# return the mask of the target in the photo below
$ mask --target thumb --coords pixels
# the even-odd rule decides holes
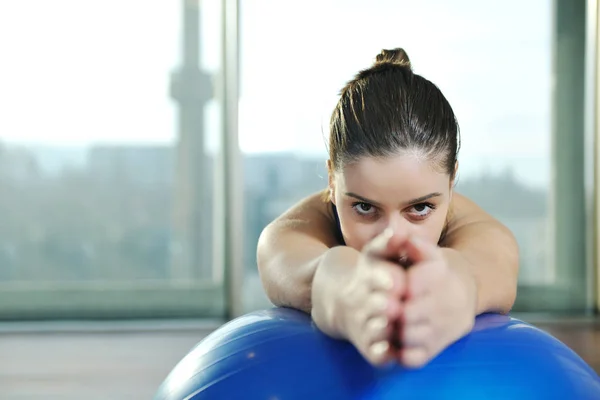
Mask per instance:
[[[386,259],[397,262],[399,252],[406,243],[408,237],[408,233],[399,233],[390,228],[388,228],[376,237],[363,248],[363,252],[368,256]]]
[[[417,236],[412,235],[407,238],[403,246],[404,253],[410,264],[414,264],[431,261],[437,261],[441,257],[437,246],[428,242]]]

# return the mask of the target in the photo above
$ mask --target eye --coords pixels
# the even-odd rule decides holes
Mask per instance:
[[[410,209],[409,214],[414,217],[412,218],[419,219],[423,219],[427,217],[435,208],[436,207],[429,203],[421,203],[419,204],[413,205]]]
[[[352,205],[352,208],[360,215],[365,216],[369,216],[376,212],[376,210],[374,206],[368,203],[362,202],[357,202]]]

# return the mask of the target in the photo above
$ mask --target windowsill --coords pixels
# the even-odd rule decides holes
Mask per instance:
[[[160,319],[126,320],[82,321],[30,321],[8,322],[0,322],[0,334],[43,334],[50,333],[54,334],[67,333],[72,333],[77,334],[84,333],[95,334],[118,333],[145,333],[168,332],[180,332],[201,331],[205,333],[216,329],[226,322],[215,318],[207,318],[205,319]]]

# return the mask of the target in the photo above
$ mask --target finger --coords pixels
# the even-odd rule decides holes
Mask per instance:
[[[424,322],[409,324],[404,325],[399,333],[400,339],[402,346],[408,348],[424,346],[426,347],[430,346],[434,339],[433,336],[433,330],[432,326],[428,323]]]
[[[429,261],[412,266],[406,273],[405,279],[406,293],[409,298],[420,297],[430,292],[436,287],[438,282],[444,275],[444,263],[441,261]]]
[[[387,340],[382,340],[371,345],[367,347],[366,351],[362,352],[363,356],[373,365],[382,365],[390,361],[394,357],[391,346]]]
[[[399,360],[405,367],[412,368],[418,368],[423,367],[426,363],[430,361],[431,355],[426,347],[419,346],[419,347],[404,348],[400,350]]]
[[[380,258],[391,260],[398,260],[401,249],[406,242],[408,237],[407,233],[394,232],[392,229],[388,228],[368,243],[363,250],[366,255],[371,257]]]
[[[406,272],[397,265],[387,261],[380,260],[376,260],[369,275],[370,277],[370,288],[374,291],[380,291],[388,293],[395,297],[400,297],[405,292],[406,286]]]
[[[386,310],[386,315],[389,321],[394,322],[398,322],[402,314],[403,306],[402,302],[400,301],[399,297],[391,297]]]
[[[428,261],[436,261],[441,259],[441,255],[438,246],[430,243],[416,236],[412,235],[403,243],[402,249],[403,253],[412,265]]]
[[[402,317],[403,329],[407,325],[424,323],[429,322],[434,308],[434,300],[432,295],[426,295],[421,297],[415,298],[408,301],[403,304]]]
[[[364,305],[363,311],[360,313],[364,316],[363,323],[366,323],[369,319],[377,317],[384,316],[391,321],[398,319],[400,317],[402,310],[402,306],[399,300],[384,293],[374,293],[369,296]]]
[[[378,316],[385,315],[392,301],[385,293],[373,293],[368,296],[364,305],[364,321],[365,323],[370,319]]]
[[[388,318],[383,314],[368,318],[363,329],[362,334],[357,347],[367,361],[374,365],[382,365],[395,358],[393,350],[388,340],[391,334],[391,325]]]
[[[401,318],[402,312],[402,305],[399,300],[381,293],[375,293],[368,298],[364,308],[354,316],[356,323],[363,327],[363,330],[366,330],[371,320],[378,319],[381,324],[384,320],[388,333],[388,338],[392,336],[394,325]]]
[[[374,317],[368,320],[364,331],[366,338],[366,343],[370,346],[378,342],[387,341],[391,335],[392,331],[392,326],[389,321],[386,315],[382,315],[380,316]]]

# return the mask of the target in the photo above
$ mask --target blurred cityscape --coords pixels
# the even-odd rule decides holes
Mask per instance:
[[[83,3],[70,0],[50,3],[37,0],[34,5],[15,2],[0,5],[0,42],[4,37],[0,106],[5,111],[0,123],[0,277],[4,292],[35,293],[40,284],[58,292],[72,283],[99,282],[98,288],[119,287],[130,290],[142,281],[176,288],[209,282],[223,289],[220,241],[220,197],[216,189],[222,185],[218,161],[224,116],[220,95],[223,74],[222,23],[219,2],[122,2],[114,0],[98,3],[91,14]],[[322,132],[340,87],[384,47],[407,47],[417,72],[439,84],[460,117],[463,141],[458,189],[512,229],[521,246],[521,284],[541,285],[554,283],[553,249],[549,225],[555,219],[548,209],[551,183],[552,7],[548,0],[500,2],[483,6],[475,0],[421,2],[381,0],[370,3],[366,19],[363,3],[337,0],[290,3],[252,0],[240,3],[239,102],[239,146],[243,156],[244,250],[244,301],[246,309],[260,308],[267,302],[256,271],[256,244],[263,227],[300,199],[327,186]],[[37,9],[35,23],[35,30],[19,21],[32,19],[31,7]],[[361,30],[347,30],[351,21],[361,26]],[[520,59],[520,70],[513,69],[513,59]],[[420,22],[423,15],[430,17],[428,24]],[[206,301],[195,296],[190,303]],[[38,69],[40,56],[47,61]],[[315,29],[305,30],[307,20]],[[39,301],[58,297],[53,293]]]
[[[174,147],[164,146],[99,146],[86,148],[36,147],[21,147],[5,145],[0,147],[0,243],[0,280],[36,282],[92,280],[124,281],[142,279],[181,279],[181,268],[176,266],[177,253],[199,251],[201,258],[187,257],[187,268],[192,273],[182,278],[201,278],[212,274],[213,162],[209,160],[204,171],[197,171],[203,178],[205,195],[198,207],[200,218],[198,240],[182,238],[174,216],[181,203],[175,194],[176,169]],[[245,266],[249,275],[256,272],[255,251],[258,238],[263,227],[301,198],[326,187],[325,161],[321,158],[297,156],[293,152],[244,155]],[[517,236],[521,244],[522,280],[538,284],[552,281],[552,272],[547,268],[548,230],[548,192],[519,183],[509,168],[505,173],[460,180],[457,189],[507,224]],[[192,248],[182,246],[187,241]]]

